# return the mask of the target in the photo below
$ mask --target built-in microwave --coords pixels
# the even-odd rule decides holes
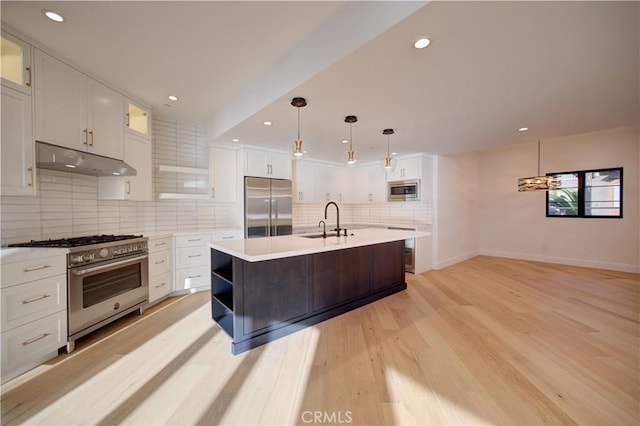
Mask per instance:
[[[388,182],[387,197],[388,201],[420,201],[420,182],[419,178],[414,180],[396,181]]]

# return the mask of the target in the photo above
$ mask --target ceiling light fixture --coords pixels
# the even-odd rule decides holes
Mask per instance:
[[[517,130],[520,132],[524,132],[528,130],[530,128],[526,127],[522,127]]]
[[[59,23],[65,22],[65,18],[63,16],[56,12],[51,10],[46,10],[46,9],[42,11],[46,17],[52,21]]]
[[[303,142],[300,136],[300,108],[304,107],[308,104],[305,99],[300,97],[296,97],[291,100],[291,105],[297,108],[297,137],[293,143],[292,152],[294,159],[299,159],[308,153],[308,142],[303,149]]]
[[[419,39],[414,43],[414,47],[417,49],[421,49],[425,48],[431,44],[431,40],[428,38],[424,37]]]
[[[269,121],[265,121],[262,123],[266,126],[271,126],[272,124],[273,123]]]
[[[349,124],[349,148],[346,153],[347,153],[347,165],[354,165],[358,161],[354,158],[355,152],[353,149],[352,138],[352,124],[357,122],[357,117],[352,115],[346,116],[344,121]]]
[[[174,95],[170,95],[169,97],[168,95],[168,99],[172,101],[177,101],[178,99],[178,97]]]
[[[387,136],[387,156],[381,160],[381,166],[383,170],[387,172],[391,172],[395,170],[397,162],[395,158],[391,156],[390,151],[390,135],[395,133],[393,129],[388,128],[383,130],[382,134]]]
[[[233,137],[232,142],[239,142],[239,139],[238,138],[234,138]]]
[[[558,177],[554,176],[541,176],[540,171],[540,142],[538,139],[538,176],[521,178],[518,179],[518,192],[543,191],[554,190],[560,188],[561,183]]]

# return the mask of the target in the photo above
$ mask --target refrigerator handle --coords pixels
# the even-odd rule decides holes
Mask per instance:
[[[278,200],[274,199],[272,201],[273,205],[272,212],[274,220],[273,219],[274,226],[274,231],[273,236],[279,235],[278,232],[278,214],[277,201]]]
[[[265,208],[267,220],[265,227],[265,236],[270,236],[271,222],[271,204],[269,199],[265,199],[267,200],[264,200],[265,204]]]

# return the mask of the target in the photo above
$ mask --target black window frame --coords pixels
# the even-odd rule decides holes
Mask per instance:
[[[608,219],[623,219],[623,167],[611,167],[609,168],[605,168],[585,170],[573,171],[555,172],[545,174],[548,176],[568,174],[576,174],[578,177],[578,215],[549,215],[549,191],[546,191],[545,200],[545,216],[551,218],[585,218]],[[585,215],[585,200],[586,176],[587,173],[600,172],[606,172],[608,171],[619,171],[620,177],[620,208],[619,206],[620,213],[618,216],[598,215]]]

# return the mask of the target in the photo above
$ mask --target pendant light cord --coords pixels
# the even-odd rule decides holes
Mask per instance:
[[[298,135],[297,139],[300,140],[300,107],[298,107],[297,110],[297,131],[298,129],[297,137]]]
[[[538,171],[537,176],[540,176],[540,140],[538,140]]]

